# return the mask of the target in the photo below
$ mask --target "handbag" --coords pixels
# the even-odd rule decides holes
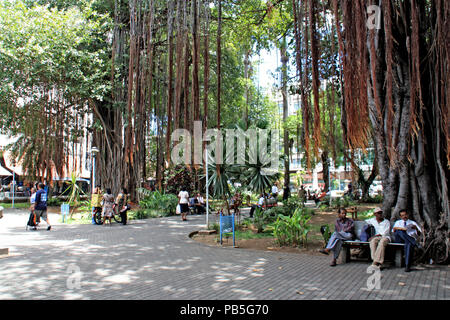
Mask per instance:
[[[176,208],[176,214],[181,214],[181,207],[179,203]]]

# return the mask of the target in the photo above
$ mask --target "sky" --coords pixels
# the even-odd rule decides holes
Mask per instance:
[[[256,71],[255,77],[256,87],[259,83],[260,88],[269,89],[276,83],[276,79],[273,77],[272,73],[274,73],[279,66],[279,56],[276,49],[270,51],[262,50],[259,56],[257,55],[253,56],[253,61],[257,62],[260,58],[261,63],[256,68],[255,73]]]

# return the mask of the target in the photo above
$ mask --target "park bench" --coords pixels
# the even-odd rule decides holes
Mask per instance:
[[[355,231],[356,239],[352,240],[344,241],[342,247],[342,251],[339,257],[339,263],[343,264],[347,263],[351,261],[351,249],[354,248],[363,249],[361,248],[366,248],[370,251],[369,242],[361,241],[360,238],[363,227],[366,223],[365,221],[355,221]],[[385,259],[388,260],[390,259],[394,261],[394,265],[397,267],[404,267],[404,244],[400,243],[394,243],[390,242],[387,246],[385,254]],[[370,259],[370,253],[369,256]]]

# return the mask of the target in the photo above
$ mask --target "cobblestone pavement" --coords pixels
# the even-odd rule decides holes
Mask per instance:
[[[409,299],[427,300],[432,299],[448,300],[450,296],[449,266],[417,266],[413,272],[407,274],[401,268],[389,268],[381,272],[380,289],[369,290],[368,282],[374,274],[367,272],[368,263],[354,262],[332,268],[329,264],[329,257],[247,250],[227,247],[214,247],[193,241],[188,236],[191,232],[203,229],[205,225],[205,216],[189,216],[188,222],[182,222],[179,217],[131,221],[129,225],[124,226],[114,223],[110,226],[53,224],[52,231],[46,231],[45,222],[39,231],[25,231],[26,212],[8,209],[0,221],[0,248],[9,248],[11,255],[0,258],[0,299],[97,299],[101,300],[128,299],[212,300],[251,299],[263,300],[330,299],[379,299],[386,300]],[[57,222],[58,216],[50,214],[50,221]]]

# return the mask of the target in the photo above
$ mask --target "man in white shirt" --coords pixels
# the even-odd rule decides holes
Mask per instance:
[[[375,217],[367,220],[366,219],[366,223],[373,226],[375,230],[375,235],[369,239],[370,245],[371,255],[373,262],[373,266],[378,267],[382,265],[384,261],[385,251],[387,244],[391,241],[390,236],[390,223],[388,219],[383,218],[383,212],[381,208],[376,208],[374,212]]]
[[[407,210],[400,210],[400,219],[395,222],[392,232],[394,233],[396,243],[405,243],[405,271],[410,273],[411,269],[411,260],[414,248],[414,247],[418,247],[417,242],[419,235],[423,232],[419,226],[415,221],[409,220],[409,216]]]
[[[253,215],[256,208],[262,208],[264,204],[265,199],[264,194],[261,194],[257,205],[252,205],[250,212],[250,218],[253,218]]]

